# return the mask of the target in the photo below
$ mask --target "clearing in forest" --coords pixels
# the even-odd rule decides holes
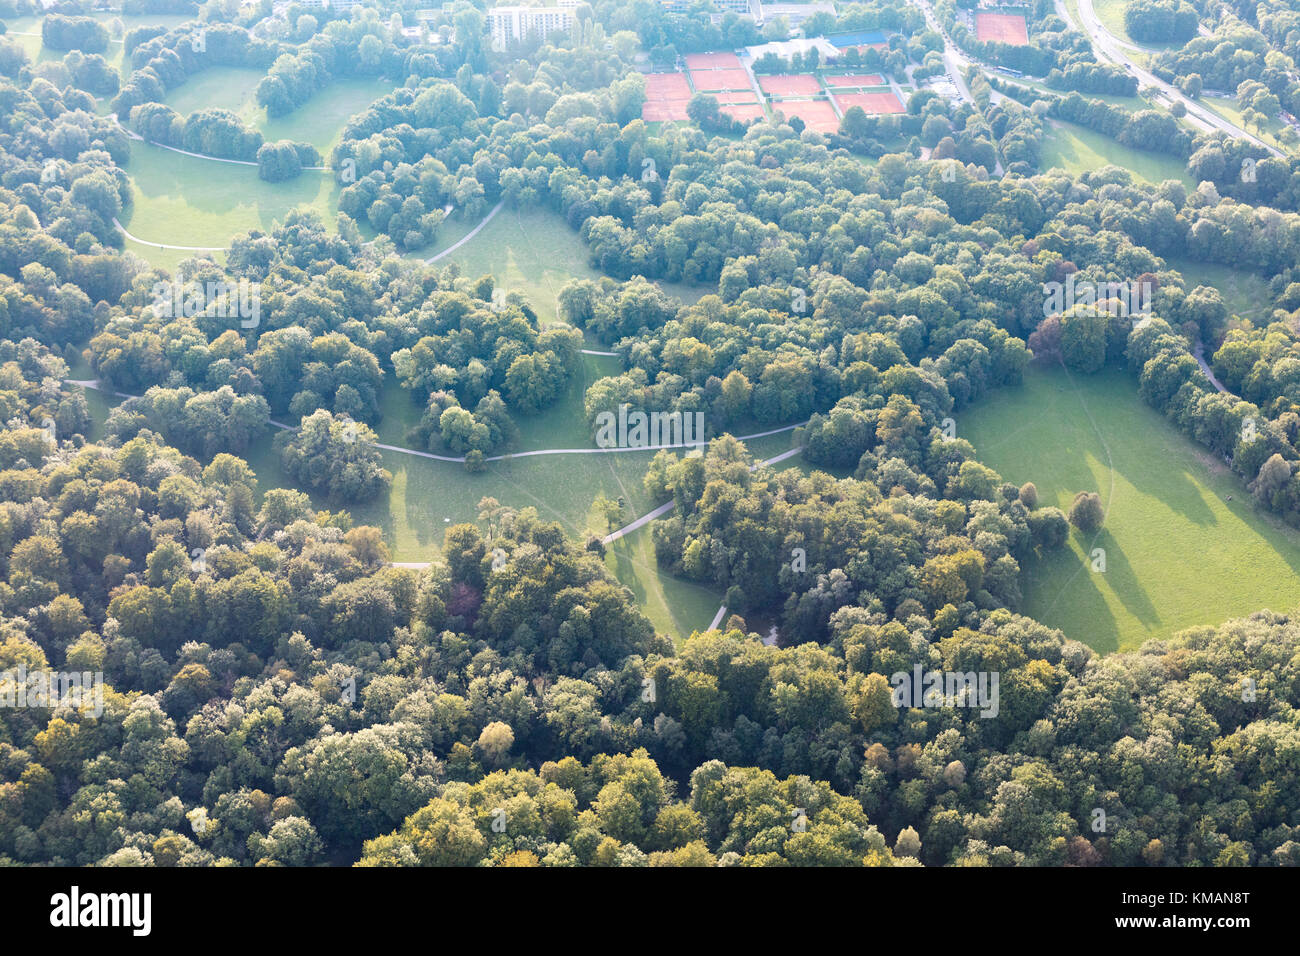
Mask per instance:
[[[1072,529],[1067,548],[1022,562],[1022,612],[1102,652],[1133,649],[1149,638],[1168,637],[1191,626],[1212,625],[1265,608],[1285,613],[1296,605],[1295,577],[1300,568],[1300,535],[1257,510],[1249,492],[1223,462],[1187,438],[1139,398],[1133,377],[1118,367],[1090,376],[1031,366],[1024,387],[1003,389],[957,417],[957,434],[974,444],[978,458],[1017,485],[1032,480],[1038,489],[1040,507],[1054,505],[1066,511],[1078,491],[1099,492],[1108,513],[1104,527],[1094,539]],[[1093,571],[1094,550],[1104,549],[1105,571]]]

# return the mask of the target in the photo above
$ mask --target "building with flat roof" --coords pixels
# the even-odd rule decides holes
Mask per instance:
[[[836,12],[834,5],[829,2],[795,3],[784,2],[770,3],[763,3],[755,1],[755,19],[760,26],[779,18],[784,18],[791,29],[797,28],[810,17],[818,13],[827,13],[834,16]]]
[[[574,22],[573,7],[546,7],[498,6],[487,11],[487,21],[494,48],[500,48],[511,42],[518,42],[531,36],[543,38],[553,33],[568,31]]]
[[[729,12],[757,19],[757,9],[759,5],[759,0],[712,0],[713,6],[722,14]],[[661,6],[665,9],[672,12],[685,12],[692,4],[693,0],[659,0]]]
[[[815,38],[796,38],[784,41],[774,41],[745,48],[747,56],[755,60],[770,52],[788,61],[794,54],[806,55],[810,49],[818,49],[823,61],[834,60],[840,55],[841,51],[822,37]]]
[[[861,31],[853,33],[838,34],[825,37],[829,42],[841,49],[887,43],[887,36],[882,31]]]

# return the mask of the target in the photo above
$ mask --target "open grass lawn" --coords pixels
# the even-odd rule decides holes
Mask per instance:
[[[62,59],[66,52],[44,49],[40,35],[43,16],[5,18],[9,38],[23,46],[36,63]],[[87,14],[107,25],[115,18],[121,20],[125,32],[139,26],[163,26],[169,29],[197,18],[197,15],[156,13],[128,15],[102,11]],[[131,73],[130,63],[124,56],[124,49],[120,38],[110,40],[108,49],[102,54],[109,63],[118,67],[123,78]]]
[[[333,225],[337,216],[338,185],[328,172],[303,172],[298,178],[282,183],[270,183],[259,179],[256,168],[195,158],[134,141],[126,169],[132,180],[132,206],[122,220],[128,231],[143,240],[178,246],[226,247],[234,235],[254,229],[268,230],[296,206],[308,206],[319,212],[327,224]],[[162,256],[159,250],[128,242],[129,250],[158,265],[188,257],[194,253]]]
[[[1267,119],[1262,128],[1248,127],[1236,100],[1217,97],[1203,96],[1198,99],[1199,103],[1208,109],[1258,137],[1264,142],[1286,153],[1296,153],[1295,143],[1289,144],[1279,138],[1279,133],[1286,128],[1279,118],[1275,117]]]
[[[340,139],[348,120],[394,89],[390,81],[371,78],[337,78],[296,110],[284,117],[267,118],[264,109],[257,108],[254,123],[269,142],[284,139],[307,142],[317,147],[327,162],[330,152]]]
[[[194,74],[169,92],[164,102],[183,117],[197,110],[208,108],[218,108],[232,111],[251,121],[257,108],[254,92],[266,71],[250,67],[222,66],[212,67]]]
[[[638,604],[660,633],[671,634],[679,643],[697,631],[703,631],[708,627],[722,602],[722,596],[716,589],[659,572],[656,562],[650,529],[647,525],[613,543],[607,550],[606,565],[621,582],[632,590]]]
[[[1034,481],[1042,504],[1067,508],[1078,490],[1098,491],[1107,509],[1107,523],[1093,541],[1072,529],[1068,548],[1022,564],[1023,612],[1102,652],[1133,649],[1149,638],[1166,637],[1191,626],[1214,624],[1264,608],[1285,612],[1297,604],[1296,574],[1300,569],[1300,537],[1257,510],[1248,492],[1229,470],[1140,401],[1133,378],[1118,368],[1087,377],[1033,367],[1023,388],[1003,390],[961,416],[957,432],[974,444],[979,458],[1012,482]],[[1093,548],[1105,549],[1106,569],[1102,574],[1091,570]]]
[[[1267,280],[1257,274],[1223,265],[1203,263],[1177,257],[1166,257],[1165,261],[1170,268],[1176,269],[1183,275],[1188,291],[1199,285],[1208,285],[1217,288],[1232,313],[1256,323],[1266,320],[1271,309],[1273,300]]]
[[[491,222],[470,241],[436,264],[458,263],[464,275],[475,277],[490,273],[496,277],[499,287],[508,292],[519,291],[525,296],[544,324],[557,321],[557,299],[560,289],[572,278],[597,279],[601,274],[589,265],[589,252],[576,230],[571,229],[560,215],[546,209],[517,210],[504,206]],[[478,221],[464,225],[455,213],[440,231],[437,244],[419,252],[419,258],[427,258],[452,245],[466,234]],[[669,282],[658,282],[665,292],[687,302],[693,302],[714,288],[688,286]]]
[[[492,463],[484,474],[472,475],[460,464],[441,462],[383,450],[384,466],[394,475],[390,493],[364,505],[347,507],[356,522],[380,526],[395,562],[425,561],[434,558],[449,524],[477,521],[479,500],[488,496],[515,508],[535,507],[544,519],[557,521],[580,542],[589,533],[605,534],[610,530],[591,507],[598,494],[625,500],[625,521],[633,520],[657,505],[645,496],[641,480],[654,453],[646,451],[599,455],[539,456]],[[656,565],[648,525],[610,546],[606,561],[613,574],[631,588],[657,628],[680,639],[708,626],[722,599],[720,592],[660,573]],[[278,463],[268,434],[245,456],[258,475],[260,491],[294,485]],[[317,508],[331,508],[329,502],[313,494]]]
[[[1136,176],[1156,185],[1167,179],[1179,180],[1193,190],[1196,184],[1191,181],[1182,162],[1171,156],[1127,147],[1104,135],[1068,122],[1052,120],[1044,136],[1042,162],[1043,169],[1054,167],[1062,168],[1073,176],[1111,164],[1127,169]]]
[[[614,454],[541,456],[491,463],[483,474],[469,474],[462,464],[437,461],[385,450],[380,452],[394,479],[389,493],[369,503],[345,507],[357,523],[380,526],[395,562],[429,561],[438,550],[448,525],[477,520],[479,500],[488,496],[514,508],[535,507],[544,518],[557,521],[579,541],[589,533],[606,534],[610,529],[591,507],[598,494],[626,501],[623,522],[629,522],[658,505],[646,496],[641,482],[654,451],[632,451]],[[709,625],[723,597],[712,588],[661,573],[656,564],[648,524],[610,546],[606,566],[632,590],[657,629],[680,640]],[[523,419],[521,447],[591,447],[580,416],[582,392],[593,377],[617,370],[617,360],[587,355],[583,375],[564,401],[531,421]],[[403,445],[405,428],[419,417],[405,390],[387,380],[381,401],[384,417],[376,429],[383,443]],[[283,470],[272,446],[277,431],[269,431],[243,455],[257,474],[260,492],[296,484]],[[791,447],[792,434],[787,432],[751,441],[748,446],[757,458],[769,458]],[[86,390],[94,421],[91,440],[102,437],[102,425],[115,401],[102,392]],[[325,497],[311,495],[317,509],[338,510]],[[799,455],[777,466],[809,469]],[[80,367],[72,375],[90,374]]]
[[[305,171],[294,180],[275,184],[260,180],[255,167],[201,159],[133,141],[127,171],[132,181],[132,207],[122,221],[129,231],[144,241],[180,246],[225,247],[235,235],[253,229],[268,230],[296,206],[315,208],[330,228],[335,225],[340,187],[328,171]],[[350,118],[391,89],[391,84],[375,79],[348,79],[335,82],[294,113],[271,120],[257,107],[253,92],[263,73],[253,69],[222,67],[196,74],[175,90],[166,102],[183,115],[210,106],[235,110],[269,140],[290,139],[313,143],[326,159]],[[152,264],[175,271],[178,263],[196,253],[127,243],[129,249]]]
[[[1134,42],[1125,29],[1124,14],[1128,4],[1128,0],[1093,0],[1093,7],[1099,19],[1109,32],[1116,37],[1127,42]]]
[[[1079,94],[1087,99],[1098,99],[1110,105],[1117,106],[1132,112],[1153,108],[1153,104],[1142,96],[1123,96],[1088,92]],[[1069,91],[1054,89],[1039,81],[1024,79],[1010,79],[1000,74],[990,73],[986,70],[986,75],[995,76],[1004,82],[1031,89],[1045,96],[1056,97],[1067,95]]]
[[[220,108],[233,111],[247,123],[261,131],[268,142],[283,139],[310,142],[326,157],[340,137],[348,120],[393,89],[393,83],[374,78],[342,78],[334,81],[293,112],[283,117],[269,118],[257,102],[255,92],[265,72],[254,68],[222,66],[196,73],[170,92],[165,102],[183,116],[204,108]]]
[[[1126,43],[1133,44],[1147,50],[1166,50],[1176,45],[1171,43],[1138,43],[1129,35],[1125,26],[1124,14],[1129,4],[1129,0],[1093,0],[1093,7],[1099,19],[1108,31],[1118,39]]]

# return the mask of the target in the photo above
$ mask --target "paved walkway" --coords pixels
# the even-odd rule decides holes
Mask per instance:
[[[501,200],[487,213],[483,220],[461,239],[446,249],[425,260],[426,264],[435,262],[452,253],[475,237],[496,215],[503,206],[505,200]]]
[[[141,239],[128,232],[115,216],[112,221],[116,228],[130,241],[145,246],[162,249],[185,251],[207,251],[211,252],[224,251],[228,247],[196,247],[175,245],[156,243]]]
[[[259,164],[255,161],[244,161],[213,156],[185,150],[155,141],[149,140],[122,124],[115,114],[109,114],[112,121],[122,129],[129,139],[191,157],[216,162],[255,167]],[[303,171],[326,171],[330,167],[322,166],[303,166]]]
[[[694,449],[700,447],[701,442],[647,445],[632,447],[592,448],[555,448],[520,451],[485,457],[484,461],[490,462],[512,460],[522,458],[557,455],[627,453],[679,449]],[[455,463],[465,463],[466,456],[447,456],[405,447],[377,442],[372,442],[372,446],[380,449],[427,459]],[[98,380],[80,380],[66,379],[66,383],[106,392],[124,399],[138,398],[142,396],[111,390]],[[739,442],[770,436],[802,427],[806,422],[736,437]],[[798,447],[761,463],[765,464],[783,460],[798,452]],[[269,426],[284,430],[295,430],[296,426],[268,419]]]
[[[1194,349],[1193,355],[1201,369],[1218,392],[1223,393],[1228,393],[1227,389],[1216,377],[1211,367],[1206,361],[1204,355],[1204,343],[1198,340]]]

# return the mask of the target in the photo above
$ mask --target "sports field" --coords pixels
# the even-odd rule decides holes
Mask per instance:
[[[785,101],[773,105],[773,111],[783,113],[789,120],[797,116],[803,120],[806,128],[817,132],[830,133],[839,130],[840,120],[830,102],[823,100],[809,100],[805,101]]]
[[[830,43],[840,49],[876,47],[887,47],[887,38],[883,32],[875,30],[869,30],[850,33],[831,35],[826,38]]]
[[[688,100],[663,100],[653,101],[647,100],[642,107],[642,120],[646,122],[658,122],[685,121],[689,119],[687,111]]]
[[[642,108],[642,119],[648,122],[684,121],[688,119],[687,106],[692,93],[684,73],[656,73],[646,75],[646,98]]]
[[[686,55],[684,59],[688,70],[719,69],[741,68],[741,63],[739,59],[734,53],[726,52],[716,52],[712,53],[694,53]]]
[[[720,105],[730,105],[757,104],[759,101],[757,95],[750,90],[741,90],[739,91],[732,91],[720,92],[713,94],[715,98]]]
[[[997,42],[1019,46],[1028,44],[1027,24],[1023,15],[980,12],[975,14],[976,37],[981,42]]]
[[[824,82],[831,87],[856,89],[883,86],[887,84],[884,78],[878,74],[845,74],[841,75],[827,75],[823,77]]]
[[[957,433],[972,442],[980,459],[1014,483],[1035,482],[1041,504],[1067,508],[1078,490],[1098,491],[1107,510],[1106,524],[1094,540],[1072,529],[1068,548],[1022,564],[1023,612],[1103,652],[1135,648],[1148,638],[1166,637],[1188,627],[1219,622],[1266,607],[1284,613],[1300,602],[1294,583],[1300,567],[1300,537],[1256,509],[1249,493],[1223,463],[1189,440],[1139,398],[1132,376],[1119,368],[1088,377],[1034,367],[1029,371],[1024,388],[1000,390],[958,418]],[[1105,571],[1092,571],[1096,548],[1104,549]]]
[[[697,92],[708,92],[730,90],[748,90],[753,88],[748,74],[744,69],[729,69],[692,70],[690,74],[692,84]]]
[[[754,103],[750,104],[724,105],[720,106],[719,111],[737,121],[743,123],[748,123],[760,121],[766,118],[766,113],[762,105]]]
[[[763,92],[770,95],[787,96],[808,96],[818,94],[822,88],[820,83],[815,76],[804,74],[797,75],[772,75],[759,77],[759,85]]]
[[[891,114],[902,113],[906,110],[903,104],[891,90],[890,92],[882,92],[835,93],[834,97],[841,111],[845,111],[853,106],[859,106],[868,114]]]

